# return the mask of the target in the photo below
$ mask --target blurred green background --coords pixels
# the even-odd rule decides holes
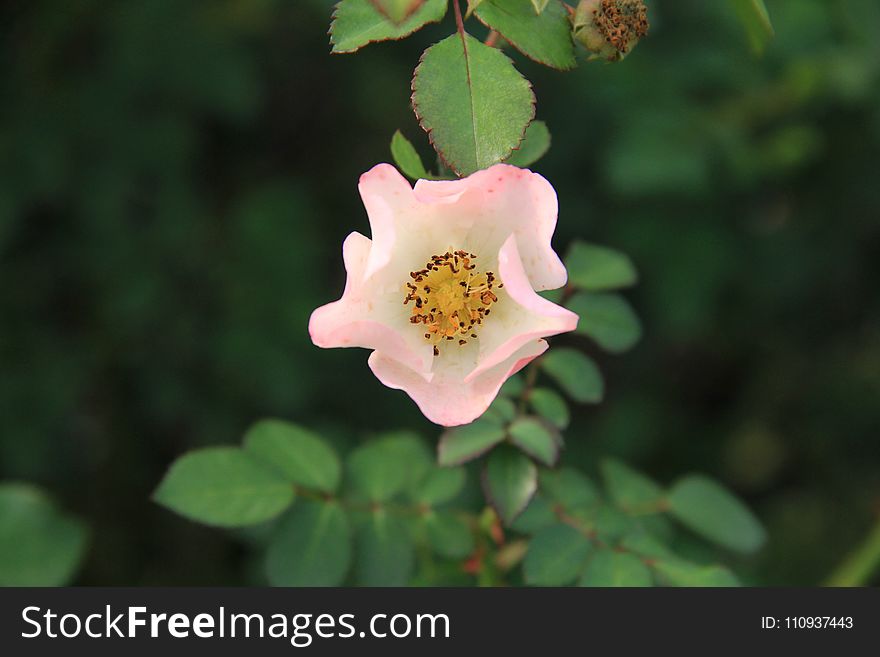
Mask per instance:
[[[318,351],[309,341],[306,322],[313,307],[337,297],[342,288],[341,241],[350,230],[369,231],[356,190],[357,175],[389,157],[388,142],[397,127],[430,155],[408,104],[410,76],[422,49],[453,30],[451,17],[403,42],[372,45],[354,56],[330,56],[326,37],[331,2],[279,0],[36,0],[3,4],[0,28],[0,479],[37,483],[90,526],[90,547],[76,584],[231,584],[252,582],[248,550],[228,535],[184,520],[148,501],[170,461],[192,447],[237,441],[250,422],[267,415],[292,419],[354,445],[370,431],[413,427],[432,440],[438,433],[400,392],[387,390],[372,377],[362,350]],[[770,540],[759,556],[733,564],[751,583],[817,585],[864,536],[880,514],[880,31],[880,5],[874,0],[767,0],[778,35],[762,59],[755,58],[728,3],[699,0],[653,0],[651,34],[622,65],[589,64],[563,75],[513,55],[538,95],[538,115],[557,137],[553,149],[535,168],[554,182],[562,206],[556,248],[580,237],[628,251],[641,271],[641,283],[631,296],[645,323],[645,340],[625,357],[597,354],[609,383],[606,403],[577,410],[563,462],[593,471],[600,455],[618,455],[662,481],[695,469],[716,476],[744,497],[768,527]]]

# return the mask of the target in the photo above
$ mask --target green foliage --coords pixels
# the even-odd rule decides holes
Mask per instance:
[[[415,547],[410,528],[404,518],[393,515],[385,509],[380,509],[370,513],[365,524],[358,530],[356,538],[357,548],[355,566],[355,573],[358,584],[365,586],[402,586],[406,584],[412,572],[415,560]]]
[[[424,2],[424,0],[371,0],[378,10],[394,22],[399,24],[419,8]]]
[[[544,465],[552,467],[558,462],[561,444],[561,437],[557,430],[537,417],[522,416],[514,421],[508,428],[510,442],[532,458]]]
[[[430,458],[422,442],[412,434],[386,436],[373,440],[355,450],[349,455],[347,464],[353,490],[372,502],[386,502],[421,479],[430,467]]]
[[[583,403],[598,403],[604,397],[604,381],[597,365],[593,360],[581,352],[570,348],[553,348],[541,360],[541,366],[545,372],[557,382],[563,390],[574,400]],[[581,316],[581,322],[585,319]]]
[[[762,54],[774,34],[774,30],[764,0],[729,0],[745,29],[752,50],[758,54]]]
[[[565,508],[572,510],[590,508],[596,505],[600,499],[598,488],[586,475],[570,467],[563,467],[556,470],[542,470],[540,477],[540,489],[549,499]]]
[[[529,84],[514,67],[510,59],[499,50],[486,45],[469,35],[454,34],[426,49],[414,74],[412,103],[422,128],[428,132],[434,146],[446,164],[461,176],[505,160],[520,143],[529,124],[534,116],[534,96]]]
[[[280,471],[290,483],[328,493],[334,492],[338,486],[341,474],[341,467],[337,455],[327,443],[311,432],[299,426],[278,420],[270,419],[258,422],[248,430],[244,438],[243,448],[264,463]]]
[[[535,120],[531,122],[526,130],[523,140],[517,148],[511,152],[510,156],[505,160],[507,164],[523,168],[530,166],[536,162],[547,153],[551,145],[551,135],[544,121]]]
[[[607,291],[632,286],[637,282],[638,276],[634,265],[627,255],[611,248],[577,240],[569,249],[565,262],[569,277],[569,283],[578,288],[589,291]]]
[[[658,561],[652,566],[660,579],[674,586],[691,587],[735,587],[740,585],[737,579],[727,568],[714,565],[707,566],[697,565],[676,559],[667,561],[663,560]]]
[[[461,491],[465,484],[466,478],[465,470],[460,467],[431,467],[427,475],[420,481],[411,495],[413,501],[430,506],[436,506],[448,502],[456,497]]]
[[[276,517],[294,501],[294,489],[279,470],[263,463],[241,449],[232,447],[213,447],[191,452],[177,459],[171,466],[153,495],[153,500],[192,520],[222,527],[238,527],[257,524]]]
[[[673,516],[696,533],[723,546],[745,553],[753,552],[762,546],[766,538],[765,530],[747,507],[717,482],[704,476],[690,475],[675,482],[669,491],[668,498],[669,507]]]
[[[44,492],[33,486],[22,483],[1,483],[0,488],[0,586],[62,586],[68,584],[76,573],[85,551],[87,540],[87,529],[81,521],[60,511]]]
[[[593,552],[584,570],[583,575],[579,581],[579,586],[594,587],[645,587],[652,586],[653,582],[651,572],[642,559],[631,553],[600,549]]]
[[[450,511],[434,511],[426,515],[423,520],[429,544],[438,555],[453,559],[463,559],[473,552],[475,546],[473,533],[467,522],[461,516]]]
[[[529,403],[534,411],[557,428],[561,430],[566,428],[570,421],[570,414],[568,406],[563,398],[553,390],[546,388],[535,388],[528,396]]]
[[[621,510],[636,513],[654,509],[661,503],[664,497],[664,491],[660,486],[646,476],[619,461],[607,458],[602,464],[602,472],[606,487],[612,500]]]
[[[390,147],[393,159],[402,173],[412,180],[425,179],[430,177],[420,157],[411,142],[398,130],[393,135]]]
[[[523,568],[526,582],[533,585],[560,586],[572,583],[578,576],[588,555],[591,551],[591,544],[588,538],[571,526],[563,524],[555,524],[539,530],[530,541]]]
[[[399,24],[379,11],[371,0],[341,0],[335,8],[330,30],[332,49],[333,53],[351,53],[370,43],[381,41],[402,39],[430,23],[440,21],[446,13],[448,0],[427,0],[414,12]]]
[[[573,68],[576,64],[570,25],[566,11],[561,2],[545,3],[539,12],[532,0],[483,0],[476,9],[475,14],[486,26],[498,32],[518,50],[530,58],[542,64],[555,68],[564,70]]]
[[[271,538],[266,556],[266,571],[269,582],[277,586],[332,586],[342,584],[351,561],[351,532],[348,518],[344,509],[335,501],[322,502],[303,499],[281,519]]]
[[[601,293],[579,292],[566,305],[580,316],[577,332],[586,335],[607,351],[614,353],[621,353],[630,349],[641,339],[642,331],[641,322],[628,302],[622,296],[611,293]]]
[[[495,421],[481,418],[470,424],[446,430],[441,436],[438,443],[438,463],[442,466],[459,465],[475,458],[485,453],[504,440],[506,432],[503,426]]]
[[[487,459],[482,478],[483,489],[486,497],[504,523],[509,525],[527,506],[537,488],[537,469],[530,459],[511,449],[502,447],[494,450]]]

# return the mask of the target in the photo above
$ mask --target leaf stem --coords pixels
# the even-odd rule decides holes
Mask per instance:
[[[872,530],[860,546],[846,558],[832,573],[825,582],[825,586],[840,587],[849,587],[865,585],[880,566],[880,519],[878,519]]]
[[[465,32],[462,15],[460,7],[459,0],[453,0],[453,5],[454,9],[457,28],[458,33],[461,35],[463,41],[465,37]]]

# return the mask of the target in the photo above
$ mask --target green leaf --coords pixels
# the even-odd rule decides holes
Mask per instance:
[[[691,475],[678,480],[671,488],[668,499],[672,515],[687,527],[704,537],[721,545],[740,552],[749,553],[761,547],[765,541],[766,535],[762,525],[746,506],[726,489],[710,478],[698,475]]]
[[[404,490],[415,486],[427,472],[431,465],[429,456],[423,443],[414,435],[403,433],[390,435],[375,439],[356,449],[349,455],[347,463],[353,489],[373,502],[385,502]]]
[[[521,417],[512,423],[508,429],[510,442],[516,446],[528,455],[546,466],[553,467],[558,460],[560,448],[560,440],[555,429],[546,424],[542,420],[532,417]]]
[[[337,502],[303,500],[281,518],[269,543],[266,558],[266,570],[269,582],[276,586],[337,586],[344,580],[351,562],[351,531],[348,516]]]
[[[562,506],[568,511],[592,507],[599,502],[599,493],[594,483],[585,475],[579,471],[569,467],[564,467],[554,471],[542,470],[540,476],[540,489],[551,501]]]
[[[536,62],[558,69],[565,70],[573,68],[576,64],[574,45],[571,36],[571,27],[566,10],[560,2],[555,2],[539,11],[531,0],[484,0],[475,11],[477,18],[488,27],[498,32],[519,51]]]
[[[761,54],[774,36],[774,30],[764,0],[729,0],[745,28],[752,50],[757,54]]]
[[[364,586],[401,586],[406,585],[412,572],[415,559],[415,550],[410,529],[402,518],[390,515],[384,508],[371,513],[367,523],[359,529],[356,539],[356,552],[355,571],[358,584]]]
[[[653,559],[671,559],[673,556],[669,549],[655,537],[641,530],[630,533],[619,544],[625,549],[639,555]]]
[[[524,381],[520,375],[513,375],[503,384],[499,392],[499,395],[509,398],[518,398],[522,393],[524,389]]]
[[[508,448],[500,448],[493,451],[484,467],[482,483],[486,497],[504,523],[508,525],[525,509],[537,489],[537,469],[532,461],[518,452]]]
[[[565,264],[568,271],[570,284],[581,289],[591,291],[605,291],[633,286],[638,280],[637,272],[631,260],[626,254],[611,248],[590,243],[579,241],[572,245],[565,260]]]
[[[530,405],[535,412],[558,428],[565,429],[568,425],[570,421],[570,415],[568,407],[564,399],[553,390],[546,388],[535,388],[530,394],[528,400]]]
[[[69,583],[78,568],[84,554],[87,540],[87,530],[80,521],[59,511],[52,502],[39,488],[23,483],[0,483],[0,586],[62,586]]]
[[[581,352],[570,348],[555,348],[548,351],[540,362],[545,372],[554,379],[571,398],[582,403],[597,403],[602,400],[604,393],[604,381],[597,365],[593,360]]]
[[[405,138],[398,129],[393,135],[390,147],[393,159],[400,170],[408,177],[413,180],[424,179],[428,179],[429,175],[420,157],[411,142]]]
[[[678,559],[672,559],[653,562],[651,568],[663,579],[671,585],[686,587],[736,587],[741,585],[736,577],[725,567],[714,565],[706,566],[694,564]]]
[[[533,121],[526,130],[524,138],[517,149],[515,149],[507,159],[505,163],[519,167],[527,167],[542,158],[549,150],[551,143],[551,136],[545,122],[541,121]]]
[[[341,0],[335,8],[330,29],[332,53],[351,53],[370,43],[387,40],[395,40],[405,38],[427,24],[440,21],[446,13],[449,0],[426,0],[420,7],[401,23],[397,24],[381,13],[370,0]]]
[[[572,583],[580,572],[592,548],[590,541],[583,534],[566,524],[555,524],[538,531],[531,540],[523,564],[525,580],[527,584],[549,586],[561,586]]]
[[[487,452],[493,447],[504,440],[506,434],[502,425],[496,422],[479,419],[470,424],[446,430],[440,437],[438,445],[438,462],[441,466],[458,465],[471,460]]]
[[[493,421],[499,424],[504,424],[510,422],[516,417],[517,413],[516,405],[509,398],[498,396],[492,403],[482,417],[483,419]]]
[[[259,460],[281,472],[290,483],[329,493],[335,491],[339,485],[341,467],[338,457],[333,449],[322,439],[313,433],[296,425],[278,420],[269,419],[258,422],[249,429],[244,438],[244,449]]]
[[[531,534],[546,526],[557,523],[558,519],[550,502],[542,495],[536,494],[529,503],[525,509],[516,519],[510,527],[515,530],[522,533]]]
[[[619,295],[611,293],[598,293],[580,292],[569,301],[567,307],[580,316],[577,332],[592,338],[601,348],[613,353],[621,353],[631,348],[641,339],[642,329],[640,320],[628,302]]]
[[[530,85],[514,67],[512,61],[498,49],[486,45],[469,35],[455,34],[425,50],[413,78],[413,107],[423,129],[428,133],[432,143],[446,164],[460,175],[467,175],[502,161],[519,145],[529,124],[534,116],[534,96]]]
[[[630,553],[624,553],[603,549],[595,552],[588,563],[578,585],[588,587],[643,587],[652,586],[653,580],[650,570],[639,557]]]
[[[371,0],[374,6],[383,14],[396,24],[399,24],[417,10],[424,2],[424,0]]]
[[[466,557],[472,553],[475,547],[473,534],[466,521],[459,516],[449,511],[440,511],[428,514],[424,519],[428,542],[436,553],[447,558],[458,559]]]
[[[432,467],[428,474],[417,486],[412,495],[413,501],[430,506],[436,506],[452,500],[462,489],[465,483],[465,470],[460,467]]]
[[[664,492],[659,485],[649,478],[617,460],[607,459],[601,463],[601,469],[607,490],[611,498],[620,509],[629,513],[640,513],[653,511],[663,502]]]
[[[153,496],[154,501],[192,520],[219,527],[238,527],[260,523],[277,516],[294,501],[293,487],[278,470],[266,466],[241,449],[232,447],[212,447],[191,452],[179,458],[172,464]]]
[[[541,14],[547,6],[550,0],[531,0],[534,10],[536,14]]]

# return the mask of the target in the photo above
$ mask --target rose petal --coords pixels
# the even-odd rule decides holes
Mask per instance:
[[[500,388],[505,381],[546,350],[548,346],[544,340],[533,340],[504,361],[467,382],[463,381],[457,368],[437,369],[432,380],[428,382],[420,375],[399,361],[379,351],[372,352],[368,362],[376,377],[386,386],[404,391],[413,399],[427,419],[442,426],[455,426],[470,423],[484,413],[497,395]]]
[[[525,271],[519,253],[517,240],[511,235],[499,252],[499,277],[504,286],[499,303],[492,306],[492,314],[484,322],[479,331],[480,354],[476,368],[464,379],[469,382],[508,358],[526,344],[535,340],[575,330],[579,317],[569,310],[553,303],[537,294],[532,288]]]

